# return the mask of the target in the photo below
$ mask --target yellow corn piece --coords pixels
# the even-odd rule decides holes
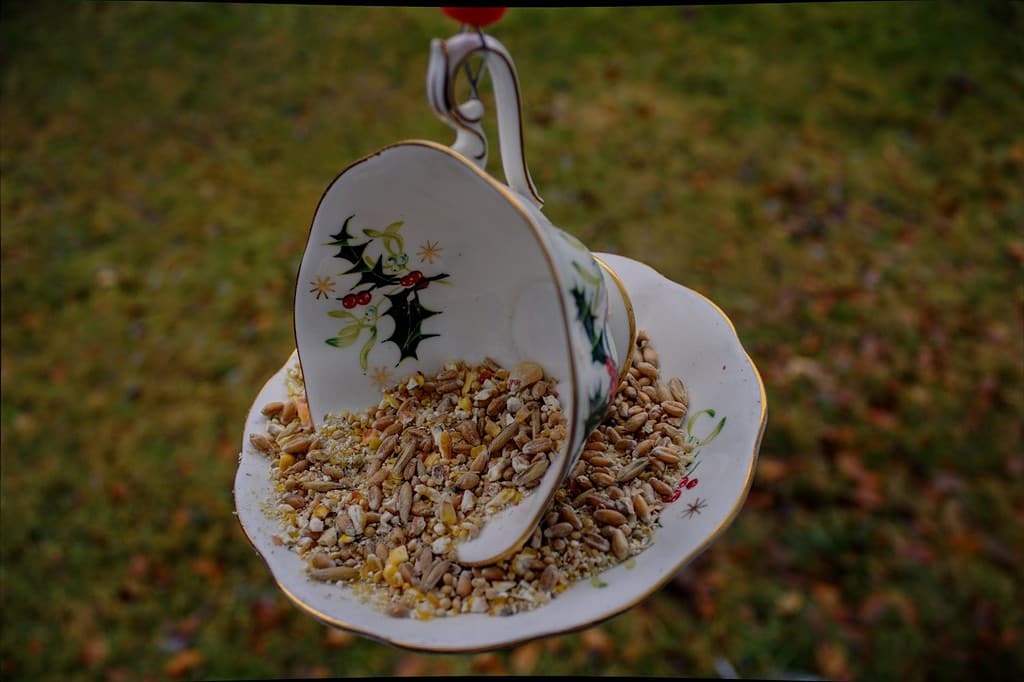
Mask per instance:
[[[465,397],[472,389],[472,385],[476,380],[478,375],[475,370],[470,370],[467,374],[464,384],[462,388],[462,393]]]
[[[408,560],[408,553],[405,545],[400,545],[390,550],[387,560],[387,564],[396,566]]]
[[[340,542],[344,544],[348,544],[352,542],[353,542],[354,538],[346,534],[342,534],[339,539]]]
[[[279,457],[278,466],[281,471],[284,471],[295,463],[295,458],[292,454],[284,453]]]
[[[468,395],[464,395],[459,399],[457,404],[459,409],[463,410],[468,412],[472,410],[472,402]]]
[[[320,504],[313,510],[313,516],[322,519],[326,518],[330,512],[329,508],[322,504]]]
[[[454,526],[458,521],[452,501],[446,499],[441,503],[440,510],[440,515],[442,522],[449,526]]]
[[[400,406],[399,402],[395,396],[389,393],[385,393],[383,399],[383,401],[392,407],[397,409]]]
[[[309,407],[307,401],[303,398],[296,398],[295,401],[296,409],[301,421],[302,426],[306,427],[310,427],[312,423]]]

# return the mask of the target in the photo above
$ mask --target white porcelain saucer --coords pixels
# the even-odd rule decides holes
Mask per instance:
[[[690,410],[683,425],[695,446],[696,460],[675,500],[663,509],[653,545],[630,561],[602,572],[597,580],[579,582],[542,607],[510,616],[467,614],[424,621],[392,618],[359,601],[347,588],[308,579],[300,556],[271,540],[279,531],[277,522],[263,511],[273,496],[266,457],[249,445],[249,433],[265,431],[266,419],[259,410],[265,403],[286,398],[288,369],[297,362],[295,353],[258,393],[247,418],[234,488],[237,515],[246,535],[266,563],[280,588],[299,608],[323,622],[386,643],[410,649],[449,653],[491,650],[588,627],[623,612],[650,596],[724,532],[739,512],[753,481],[757,455],[766,419],[766,396],[758,371],[743,348],[731,322],[717,306],[703,295],[669,280],[640,262],[612,254],[595,253],[622,281],[632,301],[638,329],[646,331],[659,354],[663,377],[679,376],[688,390]]]

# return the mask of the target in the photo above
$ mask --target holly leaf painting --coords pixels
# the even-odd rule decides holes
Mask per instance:
[[[341,274],[361,273],[369,269],[363,257],[364,252],[369,245],[370,241],[354,244],[352,243],[353,237],[348,228],[353,216],[347,217],[338,233],[330,235],[334,241],[327,243],[328,246],[338,246],[339,250],[335,257],[352,263],[352,268]]]
[[[596,317],[591,311],[590,303],[586,298],[586,292],[574,286],[570,291],[576,308],[576,314],[577,320],[581,322],[587,334],[589,339],[593,340],[596,336],[595,331],[595,325]]]
[[[352,288],[353,290],[358,288],[364,284],[371,284],[370,289],[391,286],[398,284],[401,278],[395,275],[391,275],[384,272],[382,258],[378,257],[372,268],[367,268],[360,271],[360,279]]]
[[[441,312],[426,309],[420,302],[418,289],[406,288],[395,294],[385,295],[391,304],[382,315],[393,318],[394,324],[394,332],[383,341],[393,343],[399,348],[400,358],[396,366],[403,360],[410,357],[418,360],[417,353],[419,343],[428,338],[439,336],[439,334],[423,334],[422,329],[423,321]]]

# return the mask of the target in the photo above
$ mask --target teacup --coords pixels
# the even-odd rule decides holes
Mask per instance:
[[[588,436],[605,415],[628,364],[636,331],[627,294],[608,267],[598,262],[581,242],[548,222],[525,164],[522,141],[519,88],[515,68],[505,48],[490,36],[465,32],[445,41],[433,40],[427,82],[429,100],[436,113],[458,132],[453,147],[416,139],[390,145],[348,166],[329,186],[318,204],[297,277],[294,313],[295,334],[311,418],[320,427],[326,415],[361,411],[380,402],[382,389],[414,373],[434,374],[454,359],[476,364],[488,356],[508,368],[527,360],[539,363],[556,384],[568,435],[540,484],[519,504],[490,518],[477,537],[458,546],[458,561],[467,564],[488,564],[512,553],[530,537],[557,488],[576,464]],[[484,51],[493,84],[506,186],[485,172],[488,145],[479,123],[484,111],[478,100],[456,104],[453,83],[462,64],[477,51]]]

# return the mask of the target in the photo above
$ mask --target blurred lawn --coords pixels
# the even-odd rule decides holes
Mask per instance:
[[[429,39],[457,30],[437,9],[206,4],[5,2],[2,11],[2,560],[3,678],[135,680],[509,672],[715,676],[719,657],[747,677],[813,675],[837,679],[1011,679],[1024,674],[1022,355],[1024,287],[1024,8],[1020,4],[874,3],[512,10],[492,31],[516,57],[525,97],[527,157],[550,218],[592,247],[640,259],[715,300],[729,313],[767,385],[770,408],[756,482],[737,523],[667,590],[601,627],[492,654],[420,656],[327,630],[285,602],[232,516],[231,486],[244,416],[256,391],[292,350],[291,290],[312,213],[324,187],[347,163],[390,142],[417,136],[447,142],[452,136],[428,109],[423,87]]]

